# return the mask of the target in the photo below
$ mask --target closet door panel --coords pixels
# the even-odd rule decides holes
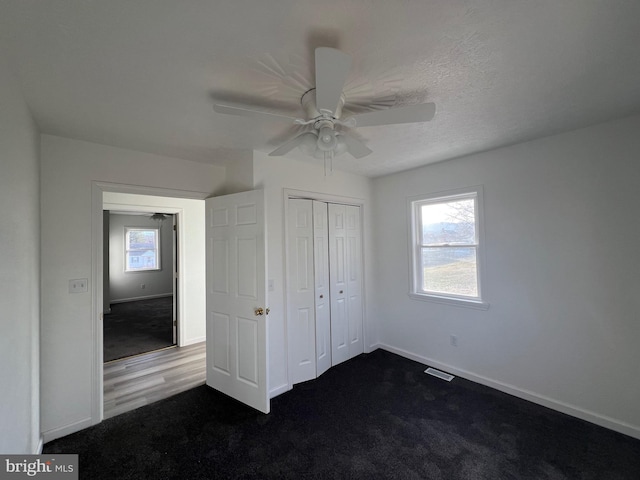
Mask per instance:
[[[328,207],[325,202],[313,201],[314,237],[315,307],[316,374],[319,376],[331,367],[331,314],[329,278],[328,213]]]
[[[345,253],[347,301],[349,346],[349,358],[353,358],[364,351],[363,331],[362,282],[362,246],[360,212],[360,207],[354,206],[345,206],[345,228],[346,246]]]
[[[288,230],[287,234],[288,250],[288,273],[287,277],[288,301],[287,317],[288,321],[288,335],[290,379],[293,384],[316,378],[316,337],[315,316],[313,215],[312,200],[290,199],[288,205]]]
[[[347,239],[346,218],[347,206],[338,204],[328,204],[329,220],[329,251],[330,273],[331,319],[332,365],[336,365],[350,358],[349,339],[349,320],[347,288]]]

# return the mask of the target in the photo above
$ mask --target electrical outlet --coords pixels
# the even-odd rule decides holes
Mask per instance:
[[[68,289],[69,293],[83,293],[88,291],[88,278],[83,278],[81,279],[75,279],[69,280]]]
[[[458,346],[458,340],[457,336],[452,334],[451,336],[450,334],[450,342],[451,346],[456,347]]]

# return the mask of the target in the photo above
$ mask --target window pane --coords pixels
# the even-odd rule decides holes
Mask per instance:
[[[159,254],[158,250],[159,246],[158,229],[130,228],[126,228],[126,246],[125,271],[154,270],[160,269],[159,260]]]
[[[128,230],[128,237],[129,240],[128,245],[128,249],[135,250],[152,249],[156,249],[156,230]]]
[[[476,261],[476,248],[472,247],[422,247],[422,291],[467,296],[478,297]]]
[[[443,203],[429,204],[421,206],[422,240],[423,244],[476,244],[475,217],[475,203],[474,199],[464,199]]]
[[[131,251],[127,252],[126,259],[127,263],[126,266],[126,270],[141,270],[158,269],[156,251],[152,250],[148,250],[146,251]]]

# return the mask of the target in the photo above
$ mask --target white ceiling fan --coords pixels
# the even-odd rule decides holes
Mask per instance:
[[[345,97],[343,90],[352,62],[350,56],[338,50],[327,47],[320,47],[315,49],[315,87],[305,92],[301,97],[301,106],[305,113],[305,118],[297,118],[292,116],[250,106],[223,104],[214,104],[214,110],[219,113],[275,120],[284,120],[299,125],[309,126],[308,130],[294,137],[269,154],[271,156],[282,156],[299,146],[308,154],[326,161],[347,152],[357,159],[373,153],[362,141],[348,134],[350,128],[422,122],[430,121],[435,115],[436,109],[435,103],[426,103],[368,112],[342,118],[342,109],[345,103]]]

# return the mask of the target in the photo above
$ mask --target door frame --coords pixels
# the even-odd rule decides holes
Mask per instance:
[[[96,181],[92,181],[91,220],[92,218],[91,237],[92,272],[91,277],[91,305],[92,317],[91,322],[93,359],[91,389],[91,420],[92,424],[100,423],[104,417],[103,372],[103,283],[103,253],[104,249],[103,238],[103,192],[109,192],[186,199],[203,200],[209,196],[210,192],[199,192],[156,187],[151,187]],[[184,265],[183,258],[183,252],[179,246],[178,258],[180,262],[179,265]],[[185,282],[183,280],[180,284],[180,296],[184,297]],[[182,224],[178,223],[179,234],[183,234]],[[182,222],[183,216],[176,213],[178,222]],[[141,211],[142,206],[136,206],[137,211]],[[170,213],[170,207],[162,207]],[[119,203],[118,208],[123,207]]]
[[[283,228],[284,290],[283,295],[284,301],[283,316],[286,339],[285,345],[287,362],[286,363],[288,389],[294,388],[291,379],[291,362],[289,346],[289,329],[287,313],[288,308],[290,281],[287,274],[289,266],[289,261],[288,252],[290,251],[288,235],[289,199],[295,198],[313,200],[330,203],[356,206],[360,208],[361,248],[362,282],[362,301],[363,323],[362,327],[364,352],[368,352],[368,338],[366,302],[366,272],[367,270],[365,260],[365,200],[361,198],[342,196],[287,188],[283,188]]]

